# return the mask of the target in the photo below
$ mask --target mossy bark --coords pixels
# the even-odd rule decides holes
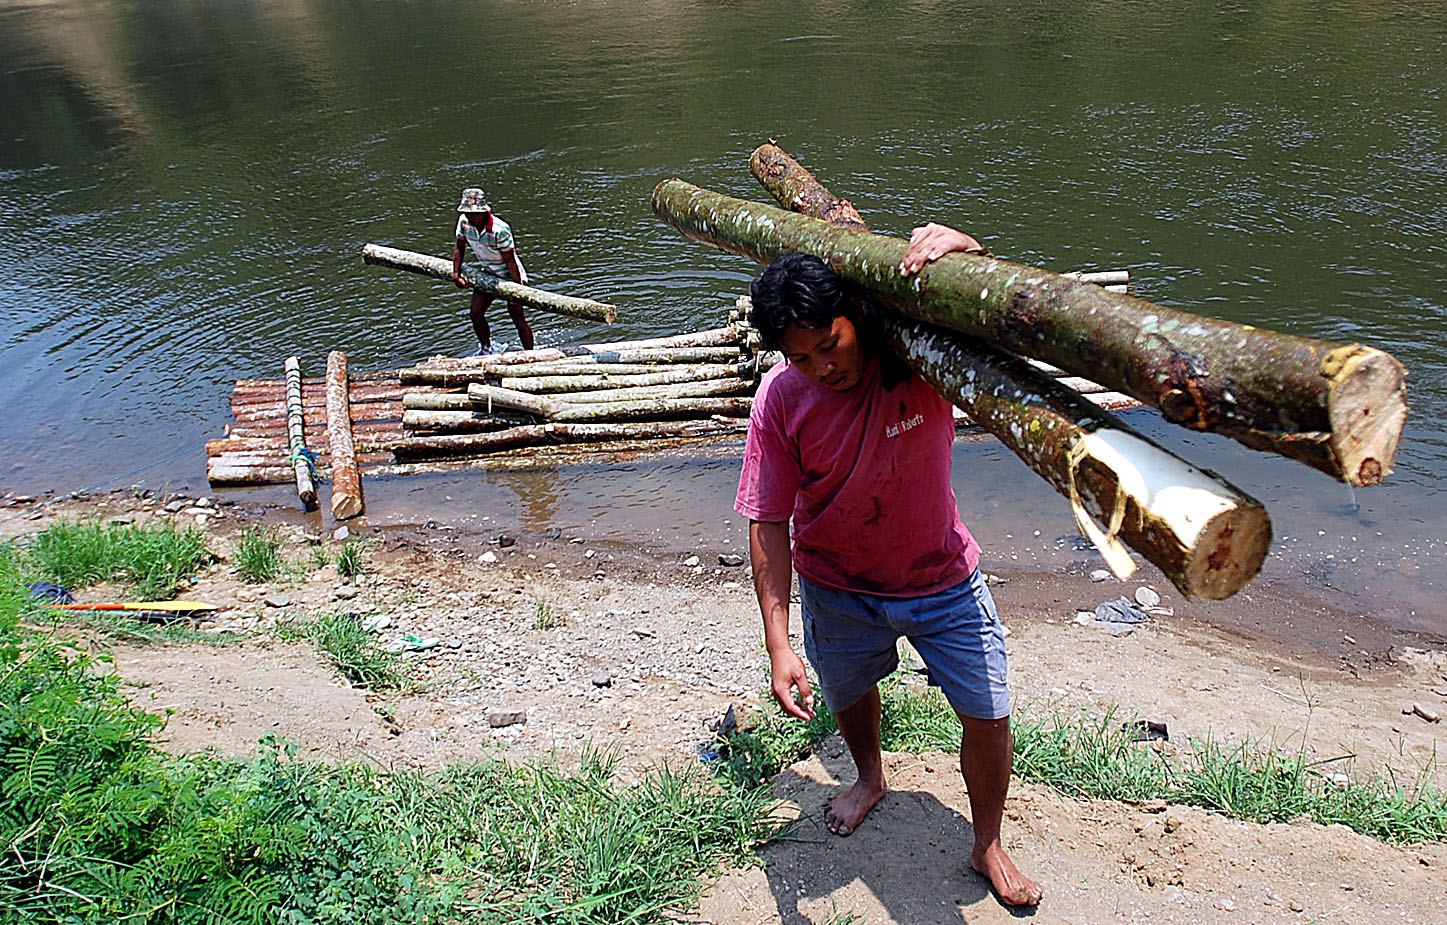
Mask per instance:
[[[816,254],[863,294],[908,315],[1056,365],[1160,408],[1167,419],[1184,426],[1227,435],[1253,448],[1291,457],[1354,485],[1376,484],[1390,471],[1406,414],[1403,367],[1390,355],[1370,347],[1308,339],[1182,312],[1051,272],[984,256],[953,254],[932,262],[916,274],[902,277],[897,269],[908,243],[711,192],[673,178],[659,183],[651,200],[658,218],[690,237],[765,264],[791,251]]]

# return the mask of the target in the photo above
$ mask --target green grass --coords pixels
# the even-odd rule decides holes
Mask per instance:
[[[233,561],[237,574],[245,581],[253,583],[264,583],[278,580],[286,575],[287,567],[281,551],[283,540],[276,528],[264,526],[252,526],[243,530],[238,539],[233,554]]]
[[[546,630],[554,629],[564,625],[565,621],[561,614],[556,613],[548,600],[544,597],[536,598],[533,629]]]
[[[118,581],[128,585],[140,600],[169,599],[183,581],[211,558],[203,532],[193,528],[180,528],[170,524],[140,526],[79,522],[52,525],[35,537],[25,552],[26,566],[39,579],[74,590],[105,581]]]
[[[0,920],[73,925],[128,922],[390,925],[397,923],[656,923],[693,897],[720,866],[749,863],[754,845],[777,832],[766,791],[723,787],[704,775],[657,768],[626,784],[615,781],[613,756],[586,754],[576,772],[550,764],[471,763],[431,773],[366,765],[326,765],[297,760],[294,747],[268,740],[251,760],[168,755],[151,742],[162,720],[130,707],[103,659],[55,634],[30,629],[41,610],[24,592],[28,555],[12,546],[0,548]],[[352,637],[347,617],[335,615],[311,623],[317,638]]]
[[[287,621],[278,625],[278,634],[287,639],[304,639],[313,643],[324,653],[341,674],[355,685],[373,690],[412,690],[417,685],[403,670],[404,662],[395,653],[384,650],[377,643],[377,636],[365,627],[360,618],[344,611],[324,611],[313,617]]]
[[[354,579],[365,571],[368,563],[368,549],[365,541],[348,541],[336,552],[336,566],[338,574],[349,581]]]
[[[1429,768],[1420,769],[1413,784],[1399,781],[1393,774],[1340,778],[1352,769],[1350,757],[1315,762],[1267,744],[1244,743],[1227,747],[1213,741],[1191,742],[1187,750],[1157,750],[1134,738],[1116,709],[1110,708],[1102,715],[1016,712],[1012,724],[1015,741],[1014,772],[1023,779],[1049,786],[1072,797],[1139,802],[1152,799],[1197,806],[1249,821],[1282,822],[1304,815],[1323,825],[1339,824],[1388,843],[1447,842],[1447,794],[1429,786]],[[774,707],[750,730],[729,737],[719,750],[715,771],[726,779],[745,785],[763,781],[805,754],[834,728],[822,709],[812,723],[796,722]],[[916,752],[959,749],[959,720],[936,689],[901,683],[897,676],[883,683],[882,747],[890,751]]]

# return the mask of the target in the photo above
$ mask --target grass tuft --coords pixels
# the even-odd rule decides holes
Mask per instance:
[[[73,590],[106,581],[120,581],[130,586],[138,598],[146,600],[170,599],[183,580],[211,558],[203,533],[193,527],[181,528],[171,524],[141,526],[104,524],[94,521],[54,524],[37,535],[25,552],[26,566],[42,580],[58,584]]]
[[[555,629],[564,625],[565,621],[561,614],[556,613],[548,600],[544,596],[536,599],[534,620],[533,625],[534,629],[543,630]]]
[[[245,581],[253,583],[264,583],[274,581],[284,576],[286,569],[286,564],[281,552],[283,541],[278,530],[267,526],[251,526],[242,531],[232,557],[238,575]]]
[[[349,581],[354,579],[366,570],[368,555],[367,547],[365,541],[352,541],[345,543],[336,553],[336,566],[338,574]]]
[[[355,685],[372,690],[413,690],[417,683],[402,670],[404,662],[398,655],[379,646],[375,634],[364,626],[359,616],[343,611],[330,610],[321,612],[313,618],[287,621],[278,625],[278,634],[285,639],[302,639],[312,643],[323,652],[342,675]]]

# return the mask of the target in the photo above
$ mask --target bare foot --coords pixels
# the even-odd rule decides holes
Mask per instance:
[[[887,789],[883,782],[874,783],[858,780],[848,791],[831,801],[825,817],[826,825],[831,832],[840,836],[849,836],[867,814],[882,797]]]
[[[971,862],[973,869],[988,879],[1001,902],[1008,906],[1036,906],[1041,900],[1044,891],[1039,884],[1022,874],[1015,866],[1000,844],[996,842],[983,850],[977,846],[972,855]]]

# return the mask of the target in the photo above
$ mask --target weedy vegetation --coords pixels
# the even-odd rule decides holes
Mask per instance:
[[[1284,822],[1304,815],[1323,825],[1338,824],[1388,843],[1447,842],[1447,793],[1429,786],[1431,768],[1420,768],[1409,783],[1390,772],[1364,777],[1351,775],[1351,755],[1322,760],[1259,743],[1190,742],[1185,749],[1157,750],[1140,740],[1114,708],[1098,716],[1016,711],[1013,723],[1015,746],[1014,772],[1023,779],[1047,785],[1069,796],[1137,802],[1153,799],[1199,807],[1255,822]],[[753,727],[725,738],[714,766],[721,777],[744,784],[764,779],[805,754],[833,728],[821,708],[811,723],[794,722],[777,709]],[[902,682],[896,674],[881,686],[883,703],[882,746],[890,751],[958,750],[960,738],[959,722],[938,690]]]
[[[542,764],[477,763],[430,773],[365,765],[327,765],[298,760],[294,746],[266,739],[255,757],[241,761],[204,754],[179,757],[160,751],[151,740],[162,719],[130,707],[103,658],[55,633],[37,629],[44,616],[23,585],[35,575],[27,552],[5,544],[0,547],[0,857],[0,921],[48,923],[294,923],[390,925],[394,923],[645,923],[666,921],[665,912],[696,896],[702,880],[722,866],[749,863],[754,846],[778,832],[766,790],[724,787],[704,774],[658,768],[625,785],[614,780],[615,756],[605,752],[586,753],[577,772]],[[357,640],[346,614],[316,619],[308,634]]]
[[[245,581],[253,583],[263,583],[275,581],[285,576],[287,570],[282,551],[283,540],[276,528],[264,526],[251,526],[243,530],[238,539],[233,554],[233,561],[237,574]]]
[[[541,630],[549,630],[563,626],[565,621],[562,615],[555,612],[547,598],[543,597],[536,598],[533,628]]]
[[[304,639],[316,645],[327,657],[338,671],[356,686],[378,691],[385,690],[411,691],[417,686],[405,671],[405,664],[398,654],[379,647],[375,634],[365,626],[359,616],[340,610],[327,610],[312,617],[286,621],[278,625],[277,632],[283,639]]]
[[[336,567],[339,575],[348,580],[354,579],[365,572],[368,561],[368,551],[367,544],[363,541],[354,540],[345,543],[336,553]]]

